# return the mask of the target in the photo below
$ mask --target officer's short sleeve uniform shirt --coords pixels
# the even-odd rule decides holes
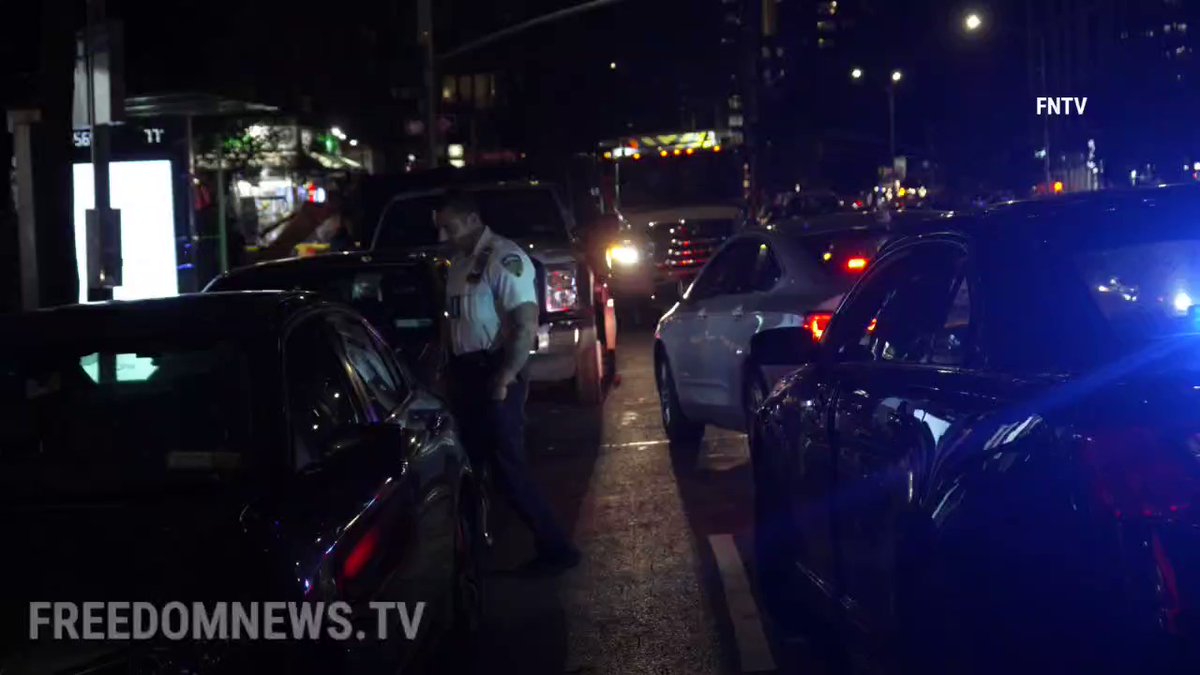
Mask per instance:
[[[473,252],[469,255],[457,254],[451,259],[446,288],[452,351],[457,355],[499,348],[497,342],[503,316],[521,304],[537,302],[534,279],[535,271],[529,258],[516,243],[496,235],[486,227]]]

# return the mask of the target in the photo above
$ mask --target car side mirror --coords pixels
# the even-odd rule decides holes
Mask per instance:
[[[805,328],[792,326],[767,330],[754,337],[751,346],[751,353],[756,363],[761,366],[797,366],[816,361],[822,356],[821,343],[814,341],[812,332]]]

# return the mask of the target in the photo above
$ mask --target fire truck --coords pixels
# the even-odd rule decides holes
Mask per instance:
[[[621,138],[599,144],[597,159],[601,167],[601,209],[615,216],[619,224],[604,257],[610,272],[609,282],[619,305],[660,307],[673,302],[725,240],[743,223],[745,197],[741,145],[732,133],[709,130]]]

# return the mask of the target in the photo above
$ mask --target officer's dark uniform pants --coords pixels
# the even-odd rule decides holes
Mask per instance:
[[[495,484],[533,534],[538,553],[552,555],[570,547],[567,536],[558,523],[550,507],[531,478],[524,450],[524,408],[528,392],[528,381],[523,373],[509,387],[504,401],[492,401],[490,384],[499,368],[501,356],[483,351],[453,357],[450,362],[450,398],[462,441],[475,467],[489,466]]]

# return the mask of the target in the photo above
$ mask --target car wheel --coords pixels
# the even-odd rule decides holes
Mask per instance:
[[[482,565],[482,553],[484,549],[483,534],[477,522],[478,518],[471,517],[467,505],[460,506],[454,536],[455,566],[451,591],[452,621],[450,632],[445,646],[447,671],[453,673],[472,672],[473,665],[470,661],[484,618],[485,589]]]
[[[599,405],[603,399],[603,357],[604,347],[598,339],[594,339],[591,346],[581,351],[577,357],[576,374],[574,380],[576,398],[577,402],[583,405]]]
[[[606,349],[604,351],[604,380],[611,386],[615,385],[617,373],[617,351],[614,349]]]
[[[681,451],[693,457],[697,452],[704,433],[704,425],[688,420],[679,405],[672,372],[667,358],[663,356],[658,362],[656,375],[663,426],[673,451]]]

